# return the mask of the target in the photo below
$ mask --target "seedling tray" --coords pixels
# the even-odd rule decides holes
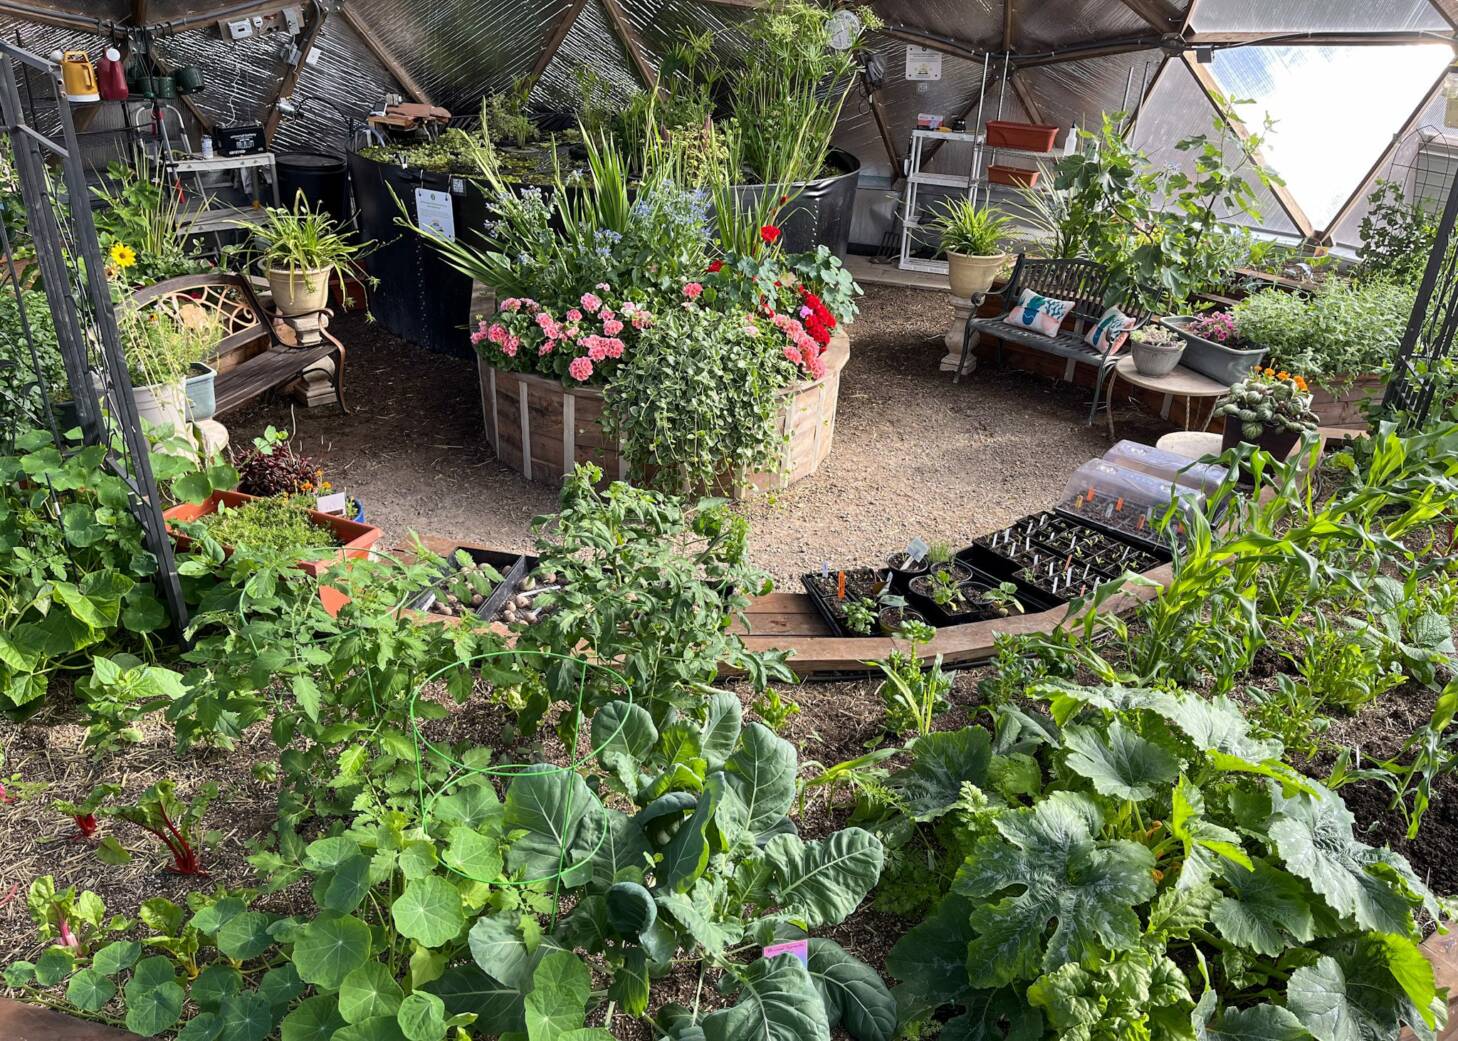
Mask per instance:
[[[998,614],[991,608],[976,606],[961,612],[951,612],[928,596],[908,591],[907,599],[911,605],[925,616],[930,624],[938,628],[985,621],[992,621],[1011,616]],[[961,589],[987,590],[996,589],[1002,580],[959,559],[960,564],[971,572],[971,577],[960,585]],[[1047,609],[1041,599],[1035,604],[1029,602],[1020,586],[1016,595],[1026,611]]]
[[[1019,587],[1019,599],[1029,602],[1022,594],[1031,593],[1034,601],[1051,601],[1048,607],[1066,603],[1091,584],[1115,578],[1126,570],[1142,572],[1170,561],[1169,548],[1160,544],[1140,544],[1121,531],[1103,529],[1085,522],[1082,517],[1047,511],[1023,518],[1008,527],[981,537],[958,555],[959,559],[1001,580],[1012,581]],[[1053,587],[1055,564],[1057,573],[1063,576],[1056,591]]]
[[[827,576],[822,572],[807,573],[801,576],[801,580],[815,608],[830,629],[838,636],[854,638],[878,635],[878,630],[874,627],[870,633],[855,632],[846,625],[844,604],[865,597],[875,599],[874,585],[877,581],[889,584],[891,578],[883,569],[861,568],[831,569]],[[846,597],[842,602],[835,593],[840,569],[846,573]]]

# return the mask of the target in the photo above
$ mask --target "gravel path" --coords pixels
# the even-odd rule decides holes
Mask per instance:
[[[952,311],[944,294],[911,289],[869,286],[852,333],[852,358],[843,373],[834,449],[815,477],[743,506],[752,524],[753,557],[783,585],[826,560],[838,565],[875,561],[917,535],[958,545],[1056,501],[1075,467],[1108,448],[1103,427],[1086,427],[1087,392],[1013,369],[981,369],[957,385],[937,369]],[[257,435],[268,423],[296,431],[295,447],[322,462],[334,484],[364,499],[368,518],[398,543],[412,530],[515,549],[530,548],[530,518],[554,510],[556,495],[496,462],[482,432],[475,366],[468,361],[429,354],[355,318],[337,325],[347,347],[346,396],[354,413],[345,416],[333,405],[307,410],[276,399],[232,415],[228,425],[236,443]],[[1121,412],[1120,434],[1134,438],[1149,431]]]

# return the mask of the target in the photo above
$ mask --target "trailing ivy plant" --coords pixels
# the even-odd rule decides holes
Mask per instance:
[[[1430,966],[1418,948],[1417,914],[1438,917],[1439,906],[1402,856],[1361,843],[1340,797],[1282,765],[1280,745],[1255,738],[1235,703],[1166,690],[1118,686],[1084,687],[1063,680],[1034,690],[1049,706],[1053,723],[1038,751],[1041,790],[1024,806],[989,798],[974,817],[978,834],[937,909],[898,943],[887,959],[903,1014],[917,1021],[949,1007],[956,1015],[944,1028],[961,1037],[1189,1039],[1251,1037],[1336,1040],[1358,1037],[1394,1037],[1403,1025],[1430,1039],[1446,1014]]]

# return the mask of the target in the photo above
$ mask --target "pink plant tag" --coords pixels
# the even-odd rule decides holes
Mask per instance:
[[[768,959],[778,955],[787,954],[793,955],[808,968],[808,939],[799,939],[774,945],[763,947],[763,957]]]

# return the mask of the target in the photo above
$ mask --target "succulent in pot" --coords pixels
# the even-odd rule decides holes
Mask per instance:
[[[987,293],[1010,256],[1002,249],[1002,242],[1009,232],[1010,221],[1008,217],[977,206],[968,199],[959,199],[946,204],[932,223],[940,235],[941,248],[948,258],[950,287],[953,296],[968,299]]]
[[[1234,385],[1216,407],[1212,415],[1226,419],[1221,448],[1227,449],[1244,442],[1257,446],[1279,459],[1285,459],[1304,433],[1317,429],[1318,421],[1311,409],[1312,396],[1303,377],[1268,368],[1255,370],[1244,380]]]
[[[243,223],[239,225],[250,230],[259,247],[259,259],[273,295],[274,304],[282,316],[301,316],[319,312],[327,306],[331,276],[338,276],[342,283],[347,272],[353,271],[352,262],[361,255],[362,246],[350,240],[350,233],[324,211],[311,209],[301,190],[296,196],[292,208],[266,207],[260,224]]]
[[[1136,369],[1143,375],[1157,378],[1169,375],[1178,365],[1185,350],[1185,341],[1171,330],[1161,325],[1145,325],[1130,333],[1131,350]]]

